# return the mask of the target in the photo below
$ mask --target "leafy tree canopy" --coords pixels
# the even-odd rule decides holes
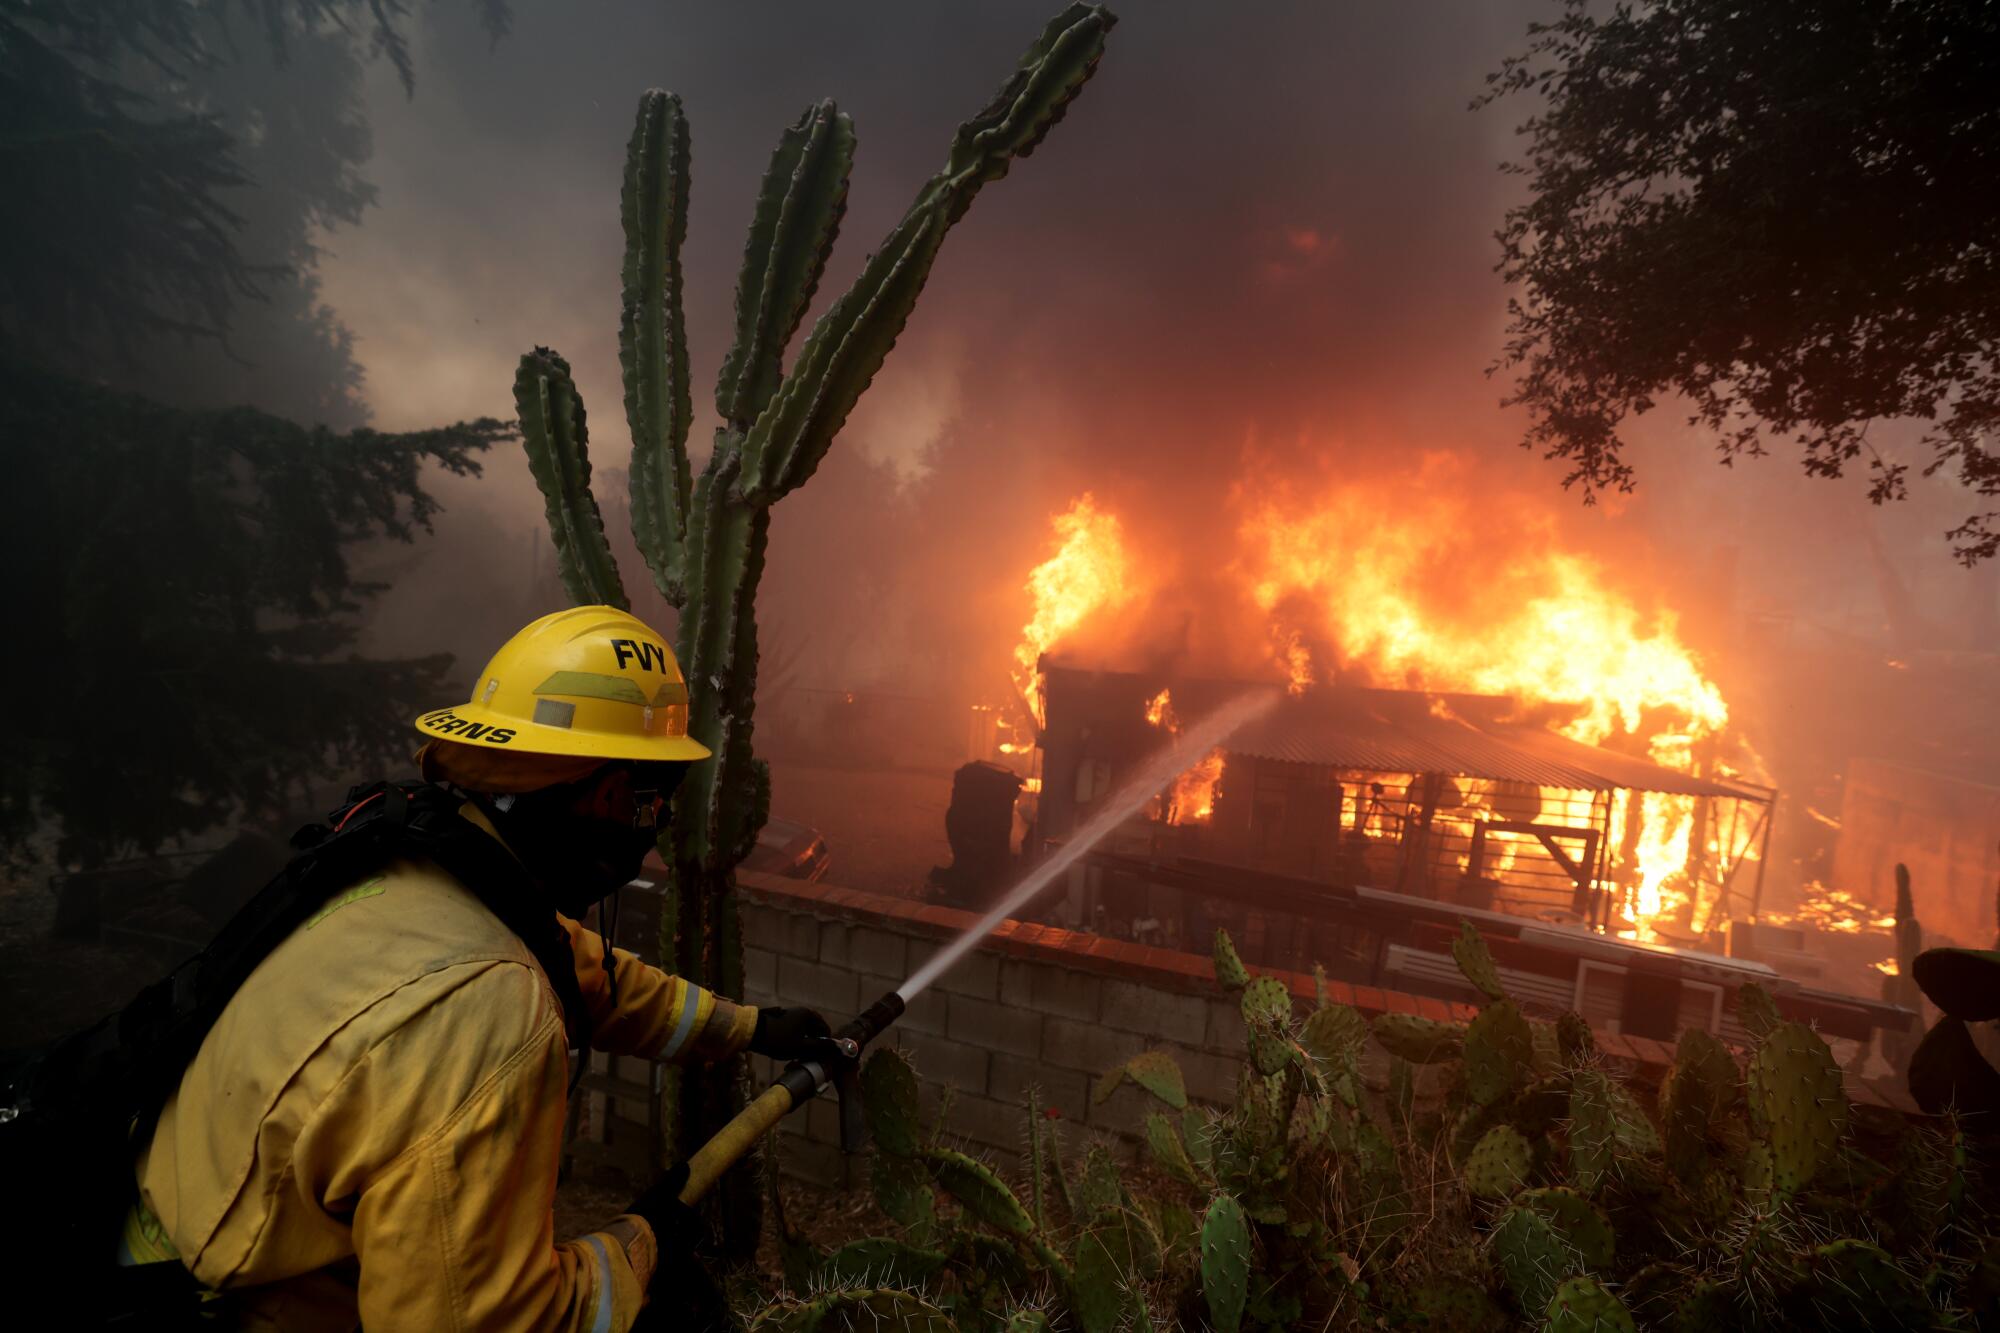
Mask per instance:
[[[2000,171],[2000,7],[1952,0],[1871,0],[1850,4],[1660,0],[1588,14],[1585,0],[1568,0],[1559,20],[1531,27],[1526,51],[1506,61],[1476,106],[1508,94],[1529,93],[1543,104],[1523,125],[1530,198],[1508,212],[1500,233],[1502,275],[1518,285],[1501,366],[1520,372],[1511,398],[1531,412],[1525,445],[1570,465],[1564,485],[1629,490],[1634,482],[1620,430],[1674,392],[1692,404],[1690,422],[1715,432],[1723,461],[1764,453],[1766,436],[1791,436],[1810,475],[1836,476],[1865,455],[1875,503],[1903,496],[1909,464],[1878,454],[1867,438],[1872,421],[1902,418],[1923,421],[1924,474],[1953,474],[1978,498],[2000,494]],[[1948,534],[1967,565],[2000,552],[2000,510],[1975,513]]]
[[[6,766],[0,766],[0,856],[19,859],[38,830],[54,826],[61,858],[90,864],[161,844],[244,811],[279,811],[320,775],[398,762],[409,750],[408,718],[438,700],[450,657],[366,661],[352,655],[352,612],[377,589],[351,575],[347,550],[365,538],[411,539],[437,512],[420,474],[431,463],[457,474],[478,473],[476,455],[511,429],[490,419],[408,434],[314,430],[250,409],[190,412],[0,362],[0,439],[34,441],[34,449],[10,449],[0,514],[0,559],[15,572],[11,649],[0,662],[0,696],[11,699]]]

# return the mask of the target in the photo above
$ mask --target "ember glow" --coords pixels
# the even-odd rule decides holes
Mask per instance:
[[[1124,605],[1134,596],[1121,525],[1116,517],[1098,509],[1091,494],[1084,493],[1052,521],[1058,549],[1031,572],[1025,585],[1032,598],[1033,612],[1014,651],[1013,680],[1039,722],[1044,717],[1037,663],[1042,655],[1100,611]]]
[[[1170,826],[1208,822],[1212,815],[1216,787],[1222,775],[1225,760],[1224,751],[1218,748],[1212,750],[1198,763],[1181,774],[1160,798],[1161,816]],[[1148,724],[1166,731],[1178,745],[1181,729],[1180,720],[1174,710],[1169,689],[1163,689],[1147,703],[1145,714]]]

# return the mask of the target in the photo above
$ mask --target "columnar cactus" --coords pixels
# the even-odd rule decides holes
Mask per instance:
[[[664,849],[672,866],[676,910],[663,921],[662,950],[683,974],[730,996],[742,996],[742,951],[731,877],[769,815],[769,772],[751,749],[758,648],[754,601],[763,570],[772,506],[810,479],[902,331],[946,236],[982,188],[1035,149],[1094,72],[1114,18],[1101,7],[1073,4],[1049,23],[992,102],[958,129],[941,169],[800,346],[787,374],[782,361],[818,287],[845,209],[855,138],[851,121],[828,100],[808,109],[782,136],[762,183],[737,284],[735,339],[724,360],[714,401],[721,423],[706,464],[694,479],[687,444],[693,408],[680,292],[688,200],[689,135],[678,97],[656,90],[643,95],[628,152],[621,204],[626,243],[619,347],[632,449],[633,533],[660,594],[680,612],[679,658],[692,687],[690,733],[716,752],[691,770],[678,795]],[[566,363],[553,351],[538,349],[522,359],[515,396],[531,469],[545,497],[565,588],[577,602],[627,602],[591,490],[585,412]],[[740,1064],[682,1080],[673,1151],[685,1157],[732,1113],[740,1097]],[[730,1250],[745,1253],[755,1239],[755,1192],[742,1172],[725,1182]]]

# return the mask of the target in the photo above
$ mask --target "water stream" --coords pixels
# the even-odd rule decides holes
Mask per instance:
[[[1199,762],[1237,730],[1275,705],[1283,695],[1276,689],[1245,694],[1189,726],[1101,804],[1100,808],[1073,836],[1011,889],[979,920],[929,960],[896,990],[906,1003],[922,993],[1003,922],[1064,873],[1086,853],[1181,774]]]

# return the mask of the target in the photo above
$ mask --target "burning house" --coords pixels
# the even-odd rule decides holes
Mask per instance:
[[[1774,790],[1732,778],[1695,776],[1560,734],[1561,710],[1528,710],[1506,697],[1318,686],[1293,693],[1191,765],[1151,808],[1086,857],[1065,905],[1069,919],[1104,932],[1202,952],[1216,927],[1227,928],[1252,962],[1453,999],[1469,998],[1447,947],[1461,920],[1472,919],[1497,953],[1515,994],[1547,1013],[1574,1008],[1598,1024],[1668,1041],[1685,1025],[1737,1036],[1732,991],[1750,981],[1782,993],[1838,1035],[1865,1042],[1878,1024],[1904,1021],[1898,1009],[1798,986],[1764,963],[1725,955],[1724,925],[1756,913]],[[1044,664],[1035,844],[1060,845],[1122,778],[1175,738],[1181,717],[1198,717],[1249,687],[1240,682],[1162,681],[1132,673]],[[1660,898],[1643,822],[1649,809],[1676,812],[1684,802],[1694,815],[1671,880],[1673,911],[1648,917]]]
[[[1380,481],[1247,485],[1230,503],[1239,520],[1230,551],[1189,572],[1127,533],[1118,515],[1086,494],[1053,519],[1053,549],[1025,581],[1034,609],[1014,651],[1013,704],[975,711],[973,757],[1009,764],[1023,779],[1023,852],[1031,858],[1067,841],[1136,767],[1245,689],[1286,687],[1286,698],[1207,753],[1191,753],[1172,787],[1087,855],[1054,913],[1063,923],[1204,953],[1215,927],[1227,927],[1252,962],[1446,998],[1465,998],[1447,947],[1461,920],[1473,920],[1529,1005],[1669,1040],[1688,1024],[1735,1035],[1733,991],[1754,980],[1829,1032],[1865,1042],[1877,1026],[1906,1026],[1907,1011],[1818,989],[1819,978],[1767,950],[1755,924],[1779,919],[1794,885],[1765,902],[1776,795],[1761,760],[1672,614],[1627,571],[1565,545],[1533,501],[1476,495],[1428,458],[1388,494]],[[1140,670],[1086,670],[1082,663],[1157,664]]]

